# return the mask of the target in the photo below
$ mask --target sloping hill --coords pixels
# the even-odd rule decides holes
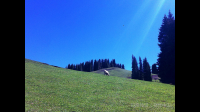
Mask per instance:
[[[25,60],[25,111],[63,111],[71,112],[74,111],[82,111],[86,112],[95,111],[106,111],[110,112],[114,111],[118,111],[122,112],[127,111],[127,112],[134,111],[175,111],[175,86],[172,85],[153,82],[143,81],[124,78],[116,77],[110,77],[95,73],[91,72],[84,72],[66,69],[60,68],[55,67],[26,59]]]
[[[104,74],[104,70],[107,70],[109,72],[110,76],[116,76],[126,78],[131,77],[131,71],[130,71],[116,67],[109,67],[111,68],[106,68],[95,71],[92,71],[95,73]]]

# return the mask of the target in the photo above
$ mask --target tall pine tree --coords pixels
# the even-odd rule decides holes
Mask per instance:
[[[132,79],[139,79],[138,70],[138,66],[136,58],[132,55]]]
[[[101,69],[101,62],[99,58],[98,63],[98,70]]]
[[[139,57],[139,80],[143,80],[144,78],[143,73],[143,69],[141,57]]]
[[[144,80],[147,81],[152,81],[151,72],[150,66],[148,62],[147,61],[146,56],[145,59],[143,61],[143,66],[144,76]]]
[[[124,64],[122,64],[122,69],[125,69]]]
[[[98,64],[95,58],[94,63],[94,71],[98,70],[97,67],[98,69]]]
[[[160,81],[164,83],[170,83],[175,84],[175,20],[173,16],[169,10],[168,18],[165,14],[164,16],[162,24],[159,30],[158,42],[159,42],[158,46],[159,46],[161,51],[159,55],[158,56],[158,73],[159,71],[158,75],[161,79]]]
[[[93,71],[94,71],[93,58],[90,63],[90,70]]]

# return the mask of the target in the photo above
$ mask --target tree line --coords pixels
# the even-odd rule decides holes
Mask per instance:
[[[65,67],[68,69],[71,69],[80,71],[84,71],[89,72],[94,71],[105,68],[114,67],[118,67],[124,69],[125,69],[125,68],[124,64],[118,63],[116,63],[115,59],[112,59],[110,62],[109,59],[102,59],[96,60],[96,58],[93,62],[93,58],[91,61],[87,61],[84,63],[85,62],[78,64],[67,64],[69,65]]]
[[[148,81],[152,81],[151,75],[151,71],[150,66],[148,62],[146,56],[143,60],[143,63],[140,56],[139,59],[139,68],[138,65],[136,58],[132,55],[132,73],[131,77],[132,79],[136,79]]]
[[[153,74],[158,74],[158,75],[161,79],[159,80],[163,83],[170,83],[175,85],[175,19],[170,11],[169,10],[168,16],[164,15],[164,17],[162,21],[162,24],[159,30],[158,41],[159,42],[158,45],[160,47],[160,51],[162,51],[158,54],[158,58],[156,63],[152,65],[152,69],[151,68],[150,70],[150,66],[145,56],[145,59],[143,59],[143,64],[141,59],[139,56],[139,68],[138,65],[136,58],[132,55],[132,79],[136,79],[148,81],[152,81],[151,72],[151,70]]]
[[[151,73],[156,74],[162,79],[159,80],[163,83],[171,83],[175,85],[175,18],[174,18],[172,13],[169,11],[168,16],[164,15],[164,17],[162,21],[162,24],[159,30],[158,41],[158,46],[160,47],[160,51],[162,51],[158,54],[158,58],[156,63],[152,65],[152,69],[151,69],[146,57],[142,61],[140,57],[139,58],[139,68],[138,65],[136,58],[132,55],[132,76],[131,74],[132,79],[136,79],[148,81],[152,81],[151,74]],[[91,72],[91,71],[95,71],[103,68],[116,67],[118,67],[124,69],[124,64],[117,64],[114,59],[111,61],[108,60],[110,59],[100,59],[98,60],[94,60],[94,62],[93,64],[93,60],[89,61],[85,61],[87,62],[74,65],[76,64],[68,64],[68,66],[66,68],[75,70]]]

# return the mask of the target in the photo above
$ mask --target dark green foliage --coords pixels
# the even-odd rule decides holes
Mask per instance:
[[[138,66],[136,58],[132,55],[132,79],[139,79],[138,68]]]
[[[125,69],[124,64],[122,64],[122,69]]]
[[[95,58],[94,63],[94,71],[98,70],[98,64]]]
[[[81,63],[81,71],[84,71],[84,63],[85,62]]]
[[[71,69],[70,65],[69,63],[67,68],[70,69]]]
[[[144,78],[143,73],[143,69],[141,57],[139,57],[139,80],[143,80]]]
[[[111,60],[110,65],[110,67],[114,67],[113,62],[113,60]]]
[[[168,18],[165,14],[164,16],[162,24],[159,30],[158,42],[159,42],[158,46],[159,46],[161,51],[159,55],[158,56],[158,75],[161,79],[160,81],[164,83],[170,83],[175,84],[175,20],[170,11],[169,10]]]
[[[67,68],[70,69],[81,71],[91,72],[94,71],[104,68],[114,67],[115,66],[121,68],[123,67],[124,69],[124,65],[122,63],[122,65],[115,62],[115,59],[114,59],[110,62],[109,63],[109,59],[99,59],[97,62],[96,58],[93,63],[93,58],[91,61],[87,61],[84,63],[85,62],[78,64],[72,64],[71,66],[69,63]]]
[[[76,67],[74,63],[73,68],[73,70],[76,70]]]
[[[110,63],[108,58],[107,63],[108,69],[110,67]]]
[[[74,67],[72,63],[70,66],[70,69],[73,69]]]
[[[147,81],[152,81],[151,75],[151,71],[149,63],[147,61],[146,56],[145,59],[143,61],[143,66],[144,76],[144,80]]]
[[[90,63],[90,70],[93,71],[94,71],[93,58]]]
[[[101,62],[99,58],[98,63],[98,70],[101,69]]]
[[[113,67],[116,67],[116,63],[114,58],[113,61]]]
[[[153,64],[152,67],[152,73],[154,74],[158,74],[158,67],[157,69],[156,64]]]

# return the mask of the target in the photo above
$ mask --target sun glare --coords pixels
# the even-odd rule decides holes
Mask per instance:
[[[136,55],[138,53],[142,45],[145,40],[145,39],[151,28],[153,24],[154,23],[157,16],[165,1],[166,0],[159,0],[159,2],[157,2],[154,6],[154,8],[150,10],[148,9],[152,15],[148,17],[150,18],[146,19],[148,20],[147,23],[149,24],[145,24],[145,25],[143,32],[145,32],[141,34],[141,38],[138,45],[136,52]]]
[[[122,25],[122,26],[124,29],[121,34],[121,36],[120,34],[117,41],[116,41],[112,51],[116,53],[121,50],[123,50],[123,45],[129,45],[127,44],[131,41],[129,40],[133,41],[132,37],[133,38],[137,38],[136,48],[134,50],[133,48],[132,54],[133,52],[136,56],[137,55],[141,47],[153,24],[154,23],[157,16],[165,1],[166,0],[158,0],[155,2],[156,1],[145,0],[135,13],[134,13],[130,22],[126,25]],[[136,36],[132,33],[136,30],[138,30],[137,26],[143,26],[139,29],[140,31],[142,27],[142,31],[136,32],[135,31]],[[148,18],[146,18],[144,22],[141,22],[141,19],[145,19],[142,17],[145,17],[145,14],[149,14]],[[149,10],[149,6],[154,7],[150,9]],[[153,5],[153,6],[150,5],[154,4]],[[140,23],[142,24],[139,24]]]

